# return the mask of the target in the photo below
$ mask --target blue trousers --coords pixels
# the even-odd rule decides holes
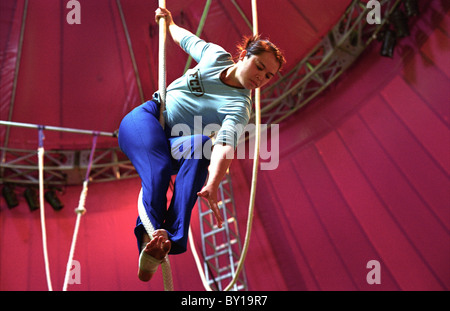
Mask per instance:
[[[141,178],[143,193],[143,203],[150,220],[155,229],[165,229],[172,243],[170,254],[179,254],[186,251],[189,225],[192,210],[197,200],[197,192],[201,190],[207,178],[209,159],[205,158],[202,152],[203,148],[210,148],[211,144],[209,137],[200,135],[172,137],[170,134],[171,130],[167,125],[164,131],[159,122],[159,103],[157,97],[152,98],[154,99],[139,106],[126,115],[120,124],[118,141],[121,149],[131,161]],[[134,232],[140,249],[145,228],[138,217]],[[168,208],[167,206],[167,192],[171,178],[176,173],[173,196]]]

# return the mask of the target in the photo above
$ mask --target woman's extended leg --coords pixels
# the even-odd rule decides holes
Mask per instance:
[[[122,150],[132,162],[142,181],[143,203],[148,216],[154,228],[157,229],[161,228],[166,217],[167,209],[167,199],[166,195],[172,173],[171,158],[168,141],[164,131],[159,122],[159,105],[153,101],[148,101],[130,112],[122,121],[119,130],[119,145]],[[138,241],[139,250],[141,248],[143,235],[145,230],[138,217],[135,233]]]
[[[188,136],[170,138],[172,155],[176,163],[173,165],[178,171],[175,181],[173,194],[171,203],[167,212],[166,220],[162,228],[168,231],[172,246],[170,254],[177,254],[186,252],[189,224],[192,210],[198,198],[197,192],[201,190],[206,180],[208,172],[208,167],[210,162],[209,155],[205,156],[203,149],[211,149],[211,141],[208,136],[198,135]]]

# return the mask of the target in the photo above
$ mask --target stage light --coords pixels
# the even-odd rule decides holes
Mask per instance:
[[[391,20],[395,30],[398,38],[402,38],[410,35],[408,23],[408,19],[405,14],[401,9],[397,8],[392,14],[391,16]]]
[[[64,206],[59,199],[56,194],[55,190],[50,189],[50,190],[47,191],[44,196],[46,201],[51,205],[53,209],[57,211],[62,209]]]
[[[396,35],[395,31],[391,30],[392,29],[387,29],[384,33],[383,41],[382,46],[380,53],[382,57],[388,57],[392,58],[393,56],[394,50],[397,42]]]
[[[2,190],[2,194],[7,204],[8,208],[12,208],[18,206],[19,204],[17,197],[14,191],[14,187],[10,185],[4,185],[3,189]]]
[[[37,193],[35,189],[31,187],[27,187],[24,192],[24,196],[30,209],[30,211],[33,211],[39,209],[39,203]]]
[[[411,17],[419,15],[419,9],[417,0],[404,0],[404,7],[406,12],[406,16]]]

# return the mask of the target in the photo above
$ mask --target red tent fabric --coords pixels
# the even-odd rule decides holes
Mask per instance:
[[[276,170],[261,171],[259,175],[255,216],[250,247],[245,267],[250,290],[450,290],[450,185],[449,78],[449,8],[446,2],[435,0],[420,3],[421,16],[414,18],[411,36],[400,40],[393,59],[379,57],[379,42],[374,42],[348,72],[322,96],[280,125],[280,164]],[[67,25],[67,1],[30,0],[11,121],[108,131],[115,131],[123,115],[141,102],[117,2],[104,0],[81,1],[81,25]],[[132,230],[137,213],[136,208],[139,180],[135,179],[90,185],[86,206],[88,211],[82,220],[75,258],[81,264],[81,284],[70,285],[68,290],[159,290],[163,288],[160,273],[149,283],[139,282],[136,276],[138,255]],[[260,30],[284,49],[289,62],[286,70],[304,57],[338,20],[350,1],[259,1]],[[24,199],[20,198],[20,206],[10,210],[0,197],[0,290],[47,290],[46,285],[38,213],[30,213]],[[137,64],[144,98],[148,98],[156,88],[157,38],[153,17],[156,6],[140,0],[121,0],[121,4]],[[25,1],[4,0],[0,4],[0,83],[0,119],[5,120],[9,115],[20,33]],[[81,186],[66,187],[62,199],[67,207],[58,212],[46,209],[51,271],[55,289],[61,289],[75,220],[73,209],[77,205]],[[251,32],[231,1],[213,1],[202,36],[232,51],[242,34]],[[252,160],[240,160],[233,163],[231,171],[241,233],[245,232]],[[185,254],[171,257],[175,290],[203,290],[190,250]],[[195,32],[205,1],[178,1],[171,8],[177,22]],[[90,147],[90,138],[72,134],[46,133],[45,145],[49,148]],[[37,147],[37,135],[28,130],[13,128],[10,135],[10,146],[32,148]],[[184,69],[186,56],[170,44],[168,82],[177,77]],[[369,284],[367,277],[371,269],[367,265],[372,259],[380,263],[381,284]],[[195,239],[199,247],[198,215],[195,208],[192,220]],[[250,1],[236,1],[246,16],[250,16]],[[116,140],[103,138],[99,145],[114,146]],[[0,137],[4,137],[5,129],[0,126]]]
[[[80,1],[81,24],[68,24],[67,17],[72,10],[65,7],[69,1],[39,0],[28,2],[24,29],[23,45],[11,121],[112,132],[117,129],[123,116],[133,108],[151,97],[157,88],[158,58],[158,28],[153,19],[158,1],[135,0],[118,2],[110,0]],[[320,1],[302,1],[259,1],[260,32],[264,36],[268,36],[285,50],[291,66],[295,64],[322,38],[337,21],[348,5],[348,1],[334,1],[320,8]],[[4,88],[0,104],[1,119],[6,120],[9,115],[16,62],[25,1],[2,1],[2,48],[4,52],[2,59],[2,84]],[[242,36],[253,33],[231,1],[212,1],[202,36],[206,40],[220,44],[234,54]],[[206,1],[174,1],[168,4],[175,20],[179,25],[196,32]],[[168,58],[167,78],[168,84],[182,74],[187,60],[186,54],[168,39]],[[90,138],[71,134],[47,133],[46,146],[54,148],[67,148],[90,145]],[[35,139],[24,140],[27,130],[13,128],[10,137],[10,147],[35,147]],[[251,19],[251,1],[236,1],[243,13]],[[137,68],[139,79],[134,70],[127,40],[128,33]],[[292,21],[285,27],[279,27],[282,20]],[[138,82],[142,87],[142,98],[138,87]],[[5,128],[0,133],[3,138]],[[109,146],[116,141],[108,141]],[[122,12],[126,28],[121,17]]]

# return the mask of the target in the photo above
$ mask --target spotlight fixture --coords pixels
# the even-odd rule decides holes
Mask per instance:
[[[56,194],[55,190],[51,189],[47,191],[46,192],[44,196],[46,201],[51,205],[53,209],[57,211],[62,209],[64,206],[59,199]]]
[[[404,12],[400,9],[398,8],[392,13],[391,18],[391,20],[395,30],[398,38],[402,38],[410,35],[410,33],[408,23],[408,19]]]
[[[384,33],[383,41],[382,46],[380,53],[382,57],[388,57],[392,58],[397,41],[396,36],[397,38],[395,31],[391,30],[392,29],[387,29]]]
[[[406,14],[409,17],[411,17],[419,15],[419,9],[417,0],[405,0],[403,1]]]
[[[31,187],[27,187],[24,192],[24,196],[30,209],[30,211],[33,211],[39,209],[39,205],[37,193],[35,189]]]
[[[8,208],[13,208],[19,205],[19,203],[16,195],[14,191],[14,187],[10,185],[6,184],[5,184],[2,190],[2,194],[7,204]]]

